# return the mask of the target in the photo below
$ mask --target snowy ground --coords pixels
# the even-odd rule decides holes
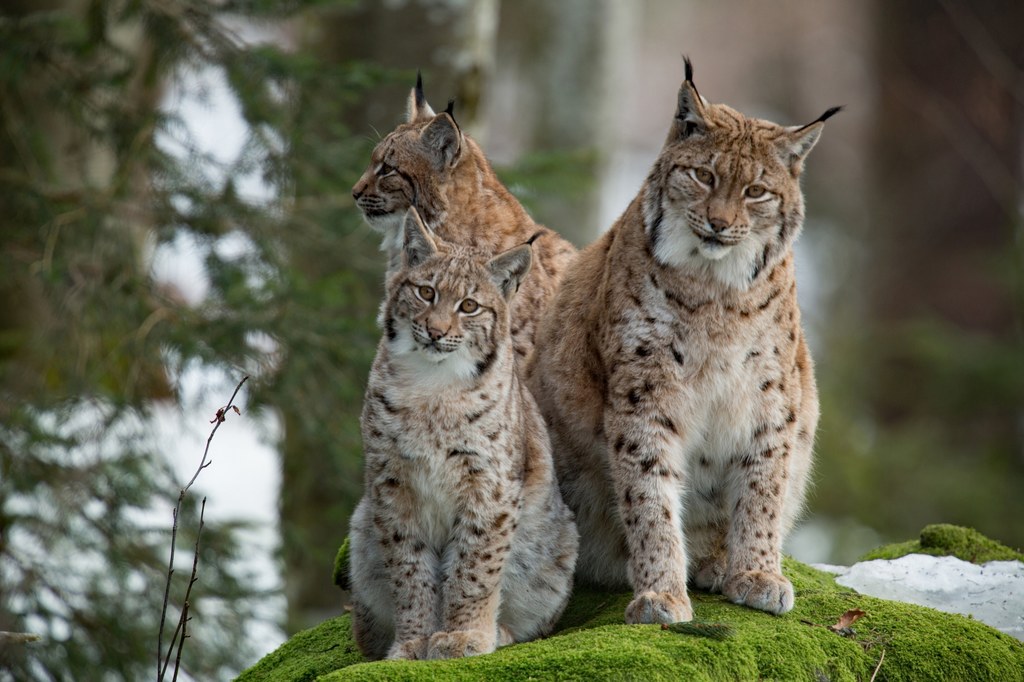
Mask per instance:
[[[1024,642],[1024,563],[1017,561],[995,561],[977,565],[950,556],[938,557],[919,554],[911,554],[895,560],[877,560],[860,562],[848,567],[820,564],[813,566],[837,575],[837,583],[874,597],[931,607],[944,612],[969,615]]]

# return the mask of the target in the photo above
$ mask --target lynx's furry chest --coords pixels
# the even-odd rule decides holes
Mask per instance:
[[[364,434],[366,450],[379,466],[383,477],[402,481],[407,495],[419,511],[413,522],[439,551],[444,547],[455,524],[471,507],[482,503],[483,491],[492,490],[510,480],[513,468],[510,424],[515,422],[518,412],[508,381],[491,381],[471,386],[460,384],[426,386],[407,381],[385,361],[375,365],[367,391],[369,398],[364,416]]]

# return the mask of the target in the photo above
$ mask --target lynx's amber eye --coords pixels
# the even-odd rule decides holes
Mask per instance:
[[[464,314],[471,315],[478,313],[480,311],[480,307],[478,303],[472,299],[466,298],[461,303],[459,306],[459,311]]]
[[[380,166],[377,171],[377,177],[383,177],[389,175],[395,171],[395,168],[386,163],[382,162]]]
[[[426,302],[432,302],[434,299],[436,294],[434,289],[430,286],[422,285],[417,288],[417,294],[419,298]]]
[[[765,187],[760,185],[750,185],[745,191],[745,195],[749,198],[759,198],[764,196],[767,191]]]
[[[703,184],[714,187],[715,175],[709,170],[705,168],[698,168],[694,170],[694,174],[697,180]]]

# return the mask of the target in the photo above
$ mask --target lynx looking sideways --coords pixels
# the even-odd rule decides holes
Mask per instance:
[[[705,103],[693,83],[688,59],[676,115],[665,145],[641,191],[614,226],[575,260],[542,322],[527,376],[550,428],[562,493],[577,517],[581,540],[577,577],[604,585],[632,584],[634,596],[625,613],[627,623],[674,622],[693,618],[686,580],[754,608],[778,614],[793,608],[793,588],[781,572],[780,547],[803,502],[819,408],[811,361],[800,324],[791,247],[803,224],[803,200],[799,184],[802,165],[834,108],[806,126],[789,128],[744,116],[727,106]]]
[[[387,253],[389,275],[401,265],[403,219],[409,206],[415,206],[429,230],[448,243],[472,247],[493,255],[532,240],[534,265],[511,305],[512,333],[515,351],[521,362],[533,348],[536,326],[576,249],[551,229],[537,224],[498,179],[478,145],[461,131],[453,116],[451,102],[447,110],[437,115],[426,101],[419,78],[409,97],[407,122],[398,126],[374,148],[369,166],[351,192],[370,227],[382,234],[382,249]]]

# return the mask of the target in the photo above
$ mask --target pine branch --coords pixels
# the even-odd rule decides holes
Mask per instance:
[[[661,625],[662,629],[681,634],[697,636],[720,640],[728,639],[734,635],[735,629],[731,624],[701,621],[689,621]]]

